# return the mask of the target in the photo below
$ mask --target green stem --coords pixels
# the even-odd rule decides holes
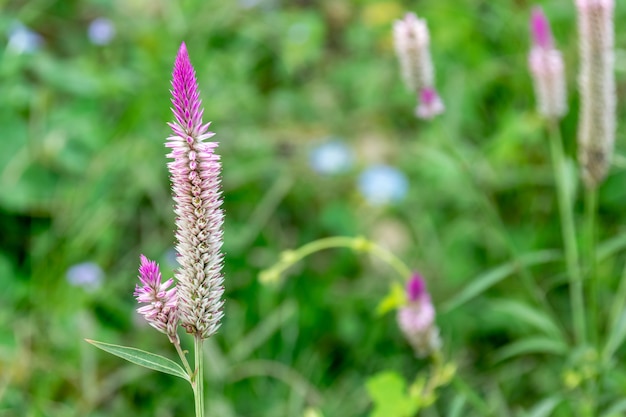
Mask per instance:
[[[195,404],[196,417],[204,417],[204,391],[203,380],[204,376],[203,365],[203,340],[201,336],[196,334],[194,338],[195,362],[196,369],[193,381],[193,388]]]
[[[597,202],[597,189],[594,187],[586,189],[585,196],[585,250],[587,261],[587,280],[589,283],[589,324],[592,344],[596,345],[598,341],[598,297],[597,259],[595,254],[596,242],[596,224]]]
[[[367,252],[376,256],[391,266],[398,274],[402,282],[408,279],[411,275],[411,270],[397,257],[387,250],[364,238],[360,237],[348,237],[336,236],[338,237],[323,238],[306,244],[297,249],[284,252],[279,262],[268,269],[261,274],[261,281],[275,281],[287,269],[309,255],[325,249],[345,247],[358,252]]]
[[[173,343],[186,371],[191,378],[193,374],[193,373],[190,366],[185,354],[180,345],[180,341],[177,342],[179,343]]]
[[[571,308],[572,308],[573,324],[576,342],[580,345],[586,345],[585,314],[582,281],[578,251],[573,209],[573,197],[567,183],[566,160],[559,127],[556,120],[551,120],[549,124],[551,150],[561,222],[562,235],[565,252],[567,272],[568,272]]]

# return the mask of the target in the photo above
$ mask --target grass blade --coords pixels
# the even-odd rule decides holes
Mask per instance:
[[[471,281],[471,283],[462,290],[455,296],[443,304],[442,309],[443,313],[449,312],[481,294],[488,289],[524,267],[532,266],[552,262],[561,258],[561,251],[553,250],[543,250],[520,256],[520,259],[508,262],[492,269],[480,275]]]

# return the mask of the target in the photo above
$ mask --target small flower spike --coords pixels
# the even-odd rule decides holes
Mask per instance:
[[[434,353],[439,350],[441,346],[441,342],[438,329],[435,323],[435,310],[433,306],[429,295],[426,289],[425,282],[419,274],[414,274],[408,282],[406,287],[407,303],[398,310],[397,319],[400,329],[418,357],[426,357]]]
[[[561,52],[555,48],[549,22],[541,8],[537,6],[532,11],[530,22],[530,26],[533,44],[529,56],[529,67],[533,81],[538,110],[541,115],[549,119],[561,119],[567,112],[566,84],[563,59]]]
[[[169,288],[174,283],[174,279],[170,279],[163,283],[159,267],[155,262],[149,260],[143,255],[141,255],[141,264],[139,268],[139,278],[142,286],[136,284],[134,295],[139,303],[146,303],[136,310],[143,315],[149,324],[161,332],[167,334],[171,342],[175,344],[179,344],[179,339],[176,330],[178,322],[177,311],[177,300],[176,287]]]
[[[578,154],[584,182],[588,188],[594,188],[602,182],[608,173],[613,152],[616,124],[616,93],[614,69],[614,21],[613,16],[614,0],[576,0],[578,15],[578,24],[581,66],[579,76],[579,88],[581,99],[578,135]]]
[[[218,330],[223,313],[223,255],[221,251],[223,240],[223,216],[220,180],[221,167],[220,158],[214,151],[218,144],[207,140],[215,134],[208,131],[209,123],[202,124],[203,111],[194,69],[190,61],[184,42],[179,49],[174,66],[171,94],[175,121],[169,124],[174,134],[167,139],[166,146],[172,150],[167,156],[174,160],[168,163],[175,205],[177,250],[180,266],[175,273],[178,284],[178,307],[181,324],[187,332],[203,339],[210,337]]]
[[[430,119],[442,113],[445,108],[434,86],[434,71],[430,51],[430,37],[426,21],[417,17],[414,13],[407,13],[403,19],[398,20],[394,23],[393,32],[394,44],[404,81],[409,91],[417,94],[419,103],[415,113],[418,118],[425,119]]]

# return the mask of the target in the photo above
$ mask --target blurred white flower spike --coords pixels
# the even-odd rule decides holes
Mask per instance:
[[[393,29],[394,44],[404,81],[408,90],[416,94],[419,104],[415,111],[417,117],[423,119],[431,119],[444,112],[445,107],[434,86],[435,76],[430,51],[430,37],[426,21],[413,13],[407,13],[404,18],[395,21]]]

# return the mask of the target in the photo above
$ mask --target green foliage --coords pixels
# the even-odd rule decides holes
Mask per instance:
[[[366,381],[374,375],[377,408],[396,406],[376,395],[391,390],[399,404],[411,404],[411,388],[403,381],[430,374],[400,335],[393,314],[377,315],[399,305],[399,286],[385,299],[396,272],[365,252],[331,248],[290,266],[282,286],[263,286],[257,278],[287,251],[328,236],[363,236],[386,248],[424,276],[438,312],[444,355],[459,367],[422,416],[574,416],[591,406],[591,415],[610,417],[624,414],[626,309],[624,147],[618,140],[614,168],[599,191],[597,237],[598,319],[589,325],[598,342],[579,351],[573,348],[570,305],[548,142],[534,103],[527,67],[529,2],[520,1],[280,0],[154,0],[10,1],[0,2],[0,344],[0,413],[3,417],[154,416],[192,415],[193,403],[189,388],[165,375],[130,366],[85,344],[85,338],[141,347],[168,356],[175,354],[167,338],[137,320],[132,294],[141,252],[160,262],[165,278],[172,276],[173,215],[163,147],[171,117],[168,87],[174,55],[184,39],[197,72],[207,120],[211,121],[224,166],[226,306],[223,327],[206,345],[207,407],[214,416],[291,417],[305,415],[364,417],[373,412]],[[390,27],[407,9],[427,18],[438,85],[447,113],[429,123],[414,119],[415,97],[402,86],[391,42]],[[583,219],[582,189],[576,187],[577,51],[575,11],[572,2],[541,1],[554,26],[555,40],[565,55],[570,112],[561,123],[568,165],[565,169],[577,221]],[[356,187],[359,173],[374,163],[392,164],[405,174],[411,183],[406,199],[393,206],[370,207]],[[331,137],[340,139],[354,152],[353,162],[345,172],[323,176],[310,167],[310,151]],[[93,261],[104,270],[104,279],[96,290],[70,285],[65,274],[72,265]],[[43,37],[38,52],[18,54],[8,49],[9,34],[17,20]],[[87,37],[88,24],[97,16],[111,19],[117,32],[109,45],[93,45]],[[616,45],[626,45],[625,7],[616,1]],[[626,91],[623,61],[618,53],[617,91]],[[626,107],[619,105],[618,121],[626,120]],[[617,138],[624,137],[623,123],[618,125]]]
[[[179,364],[165,357],[135,348],[105,343],[86,339],[87,342],[100,349],[133,363],[143,367],[176,376],[186,380],[190,383],[190,377]]]

